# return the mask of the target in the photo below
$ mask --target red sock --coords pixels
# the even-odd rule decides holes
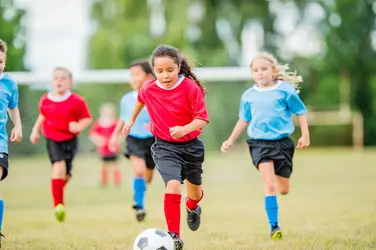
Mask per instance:
[[[122,182],[121,177],[121,173],[119,169],[118,168],[114,168],[114,173],[113,171],[114,176],[114,180],[116,185],[121,185],[121,180]]]
[[[201,189],[202,193],[202,194],[199,200],[195,201],[197,200],[193,200],[188,197],[187,198],[186,203],[186,207],[190,210],[192,211],[193,210],[197,207],[198,204],[202,199],[204,195],[204,193],[203,189]]]
[[[101,181],[102,185],[106,186],[108,183],[108,168],[106,166],[102,166],[101,173]]]
[[[164,209],[166,221],[168,229],[169,232],[173,232],[177,234],[180,238],[180,219],[181,215],[180,208],[181,198],[181,194],[173,194],[167,193],[165,194],[164,205]]]
[[[51,182],[51,189],[54,203],[54,207],[56,207],[59,203],[64,204],[63,199],[63,191],[65,183],[65,180],[63,179],[52,179]]]

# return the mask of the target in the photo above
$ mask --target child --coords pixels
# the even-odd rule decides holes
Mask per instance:
[[[239,115],[239,119],[230,137],[222,144],[221,151],[226,153],[247,126],[248,137],[252,138],[247,141],[254,164],[261,174],[264,185],[265,197],[265,206],[266,212],[271,228],[271,239],[278,239],[282,237],[282,232],[278,223],[277,187],[280,194],[285,195],[289,192],[289,177],[291,176],[293,164],[294,142],[288,137],[294,132],[294,127],[292,119],[292,114],[298,115],[301,131],[301,136],[297,144],[297,149],[302,149],[309,146],[310,140],[305,106],[298,96],[297,91],[298,83],[302,82],[302,77],[290,72],[284,72],[288,68],[278,64],[277,60],[272,55],[263,53],[256,56],[250,65],[256,85],[245,91],[241,99]]]
[[[16,83],[9,75],[4,73],[6,58],[7,47],[5,42],[0,39],[0,101],[2,108],[0,114],[0,128],[1,126],[0,135],[0,181],[4,180],[8,174],[8,136],[6,128],[8,117],[7,111],[14,125],[14,127],[11,132],[10,141],[14,143],[19,143],[22,138],[22,126],[20,117],[20,113],[18,107],[18,88]],[[5,237],[2,233],[2,224],[4,209],[4,201],[0,197],[0,250],[1,248],[1,237]]]
[[[59,67],[54,69],[53,74],[52,92],[42,95],[39,105],[39,115],[33,127],[30,137],[30,141],[34,144],[38,142],[40,138],[39,132],[42,128],[42,132],[46,139],[48,154],[53,167],[51,183],[51,188],[55,211],[56,219],[61,222],[65,220],[65,212],[63,195],[65,185],[71,177],[72,165],[73,160],[76,153],[77,145],[77,136],[92,123],[92,119],[89,110],[85,101],[82,97],[77,94],[71,92],[72,80],[72,75],[68,69]]]
[[[175,249],[183,249],[183,242],[180,238],[180,221],[181,185],[185,179],[187,186],[187,197],[185,203],[187,210],[187,222],[190,229],[195,232],[200,226],[201,209],[198,204],[202,198],[204,193],[201,187],[203,170],[202,165],[204,159],[205,147],[203,142],[197,138],[201,133],[202,129],[208,122],[208,115],[204,99],[205,90],[200,80],[195,76],[187,62],[176,48],[162,44],[153,51],[151,62],[156,79],[143,85],[138,94],[138,100],[132,115],[123,129],[123,133],[127,135],[131,132],[131,128],[134,124],[137,117],[144,106],[148,109],[151,119],[151,132],[157,138],[151,149],[153,157],[159,172],[166,185],[166,192],[164,200],[164,211],[169,232],[175,243]]]
[[[150,184],[152,180],[155,164],[152,158],[150,149],[155,140],[149,129],[150,118],[146,108],[141,111],[130,134],[126,139],[126,149],[125,156],[131,160],[131,164],[134,170],[133,188],[134,192],[134,202],[133,209],[135,209],[136,215],[136,219],[140,222],[144,220],[146,215],[144,200],[146,188],[146,184]],[[116,143],[116,139],[119,135],[124,124],[131,117],[133,109],[137,101],[137,92],[146,81],[154,79],[151,67],[148,61],[141,61],[134,61],[130,66],[131,82],[130,80],[131,87],[135,90],[126,94],[122,97],[120,106],[121,110],[120,115],[120,119],[113,134],[112,144]]]
[[[109,141],[114,130],[116,126],[115,111],[115,106],[111,103],[106,103],[101,106],[100,111],[100,115],[99,119],[95,122],[89,134],[89,138],[97,147],[97,151],[100,156],[102,160],[101,177],[101,182],[102,186],[106,187],[108,183],[108,170],[110,167],[113,171],[115,186],[121,186],[121,173],[118,167],[117,160],[118,155],[120,147],[119,139],[118,139],[113,153],[109,148]]]

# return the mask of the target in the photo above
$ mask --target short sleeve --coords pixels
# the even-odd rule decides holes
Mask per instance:
[[[18,105],[19,95],[18,91],[18,87],[16,83],[14,83],[14,85],[11,91],[11,97],[8,104],[8,108],[13,109],[17,107]]]
[[[38,106],[40,114],[44,115],[42,116],[46,116],[46,115],[44,111],[44,103],[46,99],[46,94],[44,94],[40,99],[39,104],[39,108]]]
[[[289,92],[287,96],[286,97],[286,101],[288,109],[294,114],[297,115],[301,115],[307,113],[307,112],[306,108],[304,104],[295,90],[290,92]]]
[[[144,86],[147,84],[144,84],[143,87],[141,87],[138,92],[137,99],[137,101],[143,104],[145,104],[145,88]]]
[[[246,98],[246,92],[241,98],[239,110],[239,119],[244,121],[248,123],[251,122],[252,117],[251,110],[251,105],[250,101],[247,101]]]
[[[209,118],[207,110],[206,105],[204,98],[204,93],[202,89],[197,86],[195,86],[190,92],[190,102],[193,114],[193,119],[198,119],[203,120],[207,122],[209,122]]]
[[[88,106],[86,102],[83,98],[80,98],[79,101],[80,102],[79,109],[79,119],[91,118],[92,117],[89,110]]]

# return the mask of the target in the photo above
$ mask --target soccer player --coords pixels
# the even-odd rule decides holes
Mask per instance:
[[[233,144],[242,132],[248,127],[247,131],[250,138],[247,142],[249,146],[251,156],[254,164],[260,173],[264,184],[265,201],[265,208],[271,230],[271,239],[278,239],[282,237],[282,231],[279,224],[278,215],[277,190],[281,195],[286,195],[289,191],[289,179],[293,170],[293,158],[295,146],[293,141],[288,137],[293,133],[294,129],[292,118],[293,114],[297,115],[299,120],[301,132],[301,136],[297,144],[297,149],[302,149],[308,147],[310,143],[310,138],[306,115],[307,111],[305,106],[299,97],[297,93],[298,84],[302,81],[302,77],[290,72],[286,72],[287,66],[279,65],[275,57],[267,53],[261,53],[253,59],[250,65],[253,77],[256,83],[254,86],[245,91],[241,98],[239,115],[239,119],[230,137],[222,144],[221,151],[226,152]]]
[[[136,219],[140,222],[145,219],[146,213],[144,202],[145,197],[146,185],[147,184],[151,183],[154,171],[155,165],[154,161],[152,157],[150,148],[155,141],[154,137],[151,133],[149,128],[150,118],[146,108],[143,108],[130,133],[126,139],[126,150],[125,155],[131,162],[134,172],[133,186],[134,196],[133,195],[134,200],[133,209],[135,209]],[[130,83],[133,90],[122,97],[120,105],[120,119],[115,129],[111,143],[112,147],[116,148],[117,137],[120,135],[125,122],[127,122],[131,116],[137,100],[138,91],[145,82],[150,81],[154,78],[150,64],[148,61],[139,60],[132,63],[129,68],[130,69],[131,79]]]
[[[151,132],[157,138],[152,147],[152,154],[158,170],[167,187],[164,200],[164,209],[168,230],[175,243],[175,249],[183,249],[183,242],[180,237],[180,224],[181,184],[186,183],[187,195],[185,202],[187,213],[187,224],[192,231],[199,229],[201,218],[201,209],[198,204],[203,197],[202,180],[203,169],[202,165],[204,160],[205,148],[204,143],[198,139],[203,127],[208,123],[208,114],[204,99],[205,90],[200,80],[196,77],[186,59],[180,54],[179,50],[171,46],[163,45],[156,48],[153,52],[151,62],[156,79],[143,85],[138,94],[138,100],[132,115],[123,129],[124,134],[129,134],[141,110],[146,106],[151,118]]]
[[[5,42],[0,39],[0,105],[1,103],[0,117],[0,181],[2,181],[7,177],[9,165],[8,164],[8,136],[6,128],[8,113],[15,127],[11,130],[10,141],[14,143],[19,143],[22,138],[22,126],[20,117],[20,113],[18,107],[18,88],[16,83],[8,74],[4,73],[5,66],[6,62],[6,57],[7,47]],[[0,196],[0,249],[1,247],[1,238],[5,236],[2,233],[2,223],[4,211],[4,201]]]
[[[53,70],[52,91],[43,95],[40,100],[39,107],[39,115],[33,127],[30,137],[30,141],[34,144],[38,142],[40,138],[39,132],[42,128],[42,133],[46,139],[47,145],[47,149],[50,160],[53,167],[51,183],[51,188],[56,219],[60,222],[65,221],[64,193],[64,189],[66,184],[72,175],[72,163],[76,153],[77,147],[77,136],[92,123],[92,119],[88,107],[84,99],[77,94],[71,91],[72,81],[72,74],[67,68],[58,67]]]
[[[120,138],[117,138],[114,153],[109,148],[109,142],[117,123],[115,116],[115,106],[111,103],[105,103],[100,106],[100,115],[97,121],[95,121],[91,129],[89,134],[89,138],[97,147],[97,152],[102,160],[101,175],[101,183],[104,188],[108,185],[108,171],[112,169],[113,173],[114,181],[116,186],[120,187],[121,183],[121,173],[117,163],[118,155],[120,148]]]

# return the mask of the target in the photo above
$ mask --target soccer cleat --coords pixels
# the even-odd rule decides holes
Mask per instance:
[[[134,210],[135,208],[136,218],[138,221],[139,222],[141,222],[145,220],[146,214],[146,210],[143,208],[139,206],[135,205],[133,207]]]
[[[63,204],[58,204],[55,208],[55,215],[56,219],[60,222],[63,222],[65,219],[65,208]]]
[[[278,226],[274,227],[273,227],[271,231],[271,239],[281,239],[283,235],[282,232],[281,228]]]
[[[170,232],[168,232],[173,240],[174,242],[174,250],[182,250],[184,245],[183,241],[179,237],[176,233]]]
[[[187,222],[188,226],[192,231],[196,231],[200,226],[201,216],[201,208],[198,204],[197,207],[193,210],[189,210],[187,207]]]
[[[0,250],[2,247],[2,242],[1,244],[2,238],[6,238],[5,237],[0,231]]]

